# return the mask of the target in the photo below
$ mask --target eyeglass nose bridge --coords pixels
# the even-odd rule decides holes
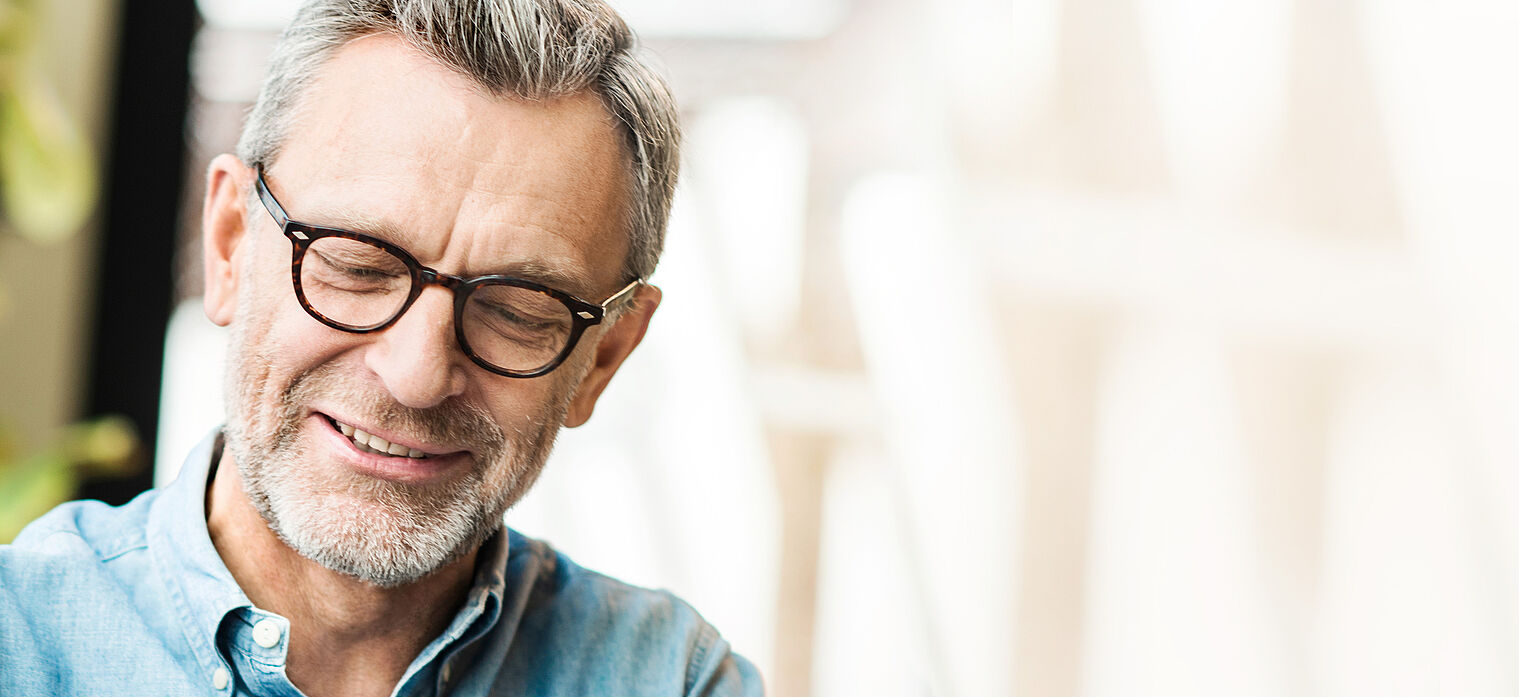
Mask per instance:
[[[460,288],[466,286],[467,280],[459,276],[442,273],[428,267],[417,265],[417,272],[420,288],[430,284],[442,286],[457,294]]]
[[[388,328],[408,312],[420,297],[423,290],[429,285],[439,285],[452,293],[453,320],[458,338],[462,345],[466,342],[462,329],[459,325],[462,319],[462,311],[471,287],[469,281],[459,276],[443,273],[422,265],[415,265],[414,282],[410,293],[401,307],[391,319],[382,326],[374,328],[379,330]]]

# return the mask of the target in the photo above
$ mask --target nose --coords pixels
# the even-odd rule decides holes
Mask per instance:
[[[453,326],[453,297],[448,288],[429,286],[395,323],[376,335],[365,356],[366,365],[379,377],[394,399],[404,406],[421,409],[434,406],[464,391],[466,377],[463,362],[468,360],[457,347]]]

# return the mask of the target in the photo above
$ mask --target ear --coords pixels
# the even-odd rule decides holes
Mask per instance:
[[[591,366],[576,388],[565,417],[565,427],[576,427],[588,421],[598,398],[622,363],[641,341],[646,332],[650,321],[662,298],[660,288],[646,284],[639,289],[631,306],[600,337],[595,345]]]
[[[247,219],[246,205],[247,187],[252,181],[252,171],[233,155],[223,154],[214,158],[208,169],[203,214],[204,308],[207,315],[216,325],[225,326],[231,322],[235,310],[241,259]]]

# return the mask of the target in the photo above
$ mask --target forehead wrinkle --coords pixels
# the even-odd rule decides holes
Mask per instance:
[[[573,257],[565,257],[559,254],[540,254],[524,257],[510,239],[495,240],[498,236],[512,236],[507,230],[512,227],[564,240],[572,247],[571,253],[584,254],[583,245],[574,235],[531,223],[519,222],[513,225],[504,225],[493,229],[497,234],[478,234],[474,236],[474,258],[493,259],[508,259],[504,264],[480,269],[471,268],[469,272],[481,275],[506,274],[532,280],[585,299],[599,286],[583,263],[577,263]]]
[[[606,225],[597,219],[601,203],[608,195],[597,191],[592,182],[576,182],[577,199],[591,198],[591,204],[568,205],[564,191],[543,191],[533,172],[545,164],[522,160],[516,153],[497,151],[484,155],[472,155],[465,160],[466,166],[454,166],[445,173],[435,172],[434,177],[459,192],[448,223],[454,231],[467,228],[478,232],[469,236],[471,259],[497,259],[521,254],[521,238],[553,238],[563,246],[557,251],[547,250],[536,258],[507,263],[522,270],[515,274],[587,299],[606,283],[592,272],[598,258],[596,252]],[[504,185],[487,183],[501,178],[500,172],[508,172]],[[480,274],[500,273],[498,268],[480,270]],[[483,171],[497,170],[494,177],[481,177]],[[529,271],[553,282],[524,275]],[[620,258],[612,273],[620,273]],[[578,164],[590,165],[585,157]],[[554,167],[564,167],[562,158]]]
[[[477,124],[475,118],[467,114],[456,136],[456,142],[481,142],[485,147],[468,149],[467,166],[454,173],[454,185],[463,187],[467,194],[488,197],[506,196],[520,200],[510,206],[541,202],[547,205],[523,208],[559,218],[555,223],[590,228],[605,226],[597,219],[603,208],[611,207],[621,213],[628,192],[622,167],[610,185],[597,171],[601,161],[630,162],[631,158],[617,130],[617,122],[596,98],[590,114],[573,113],[557,116],[546,124],[532,124],[548,130],[529,137],[558,141],[566,146],[552,161],[542,162],[523,158],[520,141],[503,135],[498,124]],[[512,190],[506,192],[486,186],[476,175],[489,170],[508,172]],[[541,191],[543,185],[567,188],[583,199],[590,199],[592,205],[564,206],[564,190]],[[540,109],[547,105],[507,96],[492,99],[495,103],[514,103]],[[601,131],[589,136],[576,127],[588,121],[601,126]],[[587,94],[578,93],[552,100],[564,105]]]
[[[469,226],[480,232],[469,237],[469,258],[494,259],[520,255],[523,240],[538,240],[531,246],[539,248],[540,253],[530,260],[538,263],[539,268],[574,284],[564,289],[581,297],[617,280],[601,278],[603,270],[613,274],[620,274],[620,263],[610,270],[598,269],[598,250],[604,243],[606,225],[598,221],[594,211],[582,210],[596,206],[568,206],[559,194],[547,195],[524,189],[508,192],[477,187],[470,189],[481,195],[484,211],[477,211]],[[474,207],[465,204],[456,211],[454,224],[459,225],[467,210]],[[556,244],[544,244],[547,239],[555,240]]]
[[[508,195],[506,199],[491,206],[488,212],[473,222],[472,226],[487,233],[474,237],[472,247],[485,258],[490,258],[492,250],[512,249],[517,235],[549,237],[557,240],[568,254],[581,256],[584,264],[594,263],[596,242],[603,231],[593,215],[573,206],[566,206],[560,197],[517,190]],[[461,222],[457,214],[453,225],[458,226]],[[540,201],[544,205],[533,205]]]

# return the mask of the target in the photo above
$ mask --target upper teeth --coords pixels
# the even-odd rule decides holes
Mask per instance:
[[[399,444],[391,443],[381,437],[366,432],[350,425],[334,420],[340,431],[359,446],[361,450],[378,454],[386,454],[396,456],[405,456],[411,458],[422,458],[426,456],[425,452]]]

